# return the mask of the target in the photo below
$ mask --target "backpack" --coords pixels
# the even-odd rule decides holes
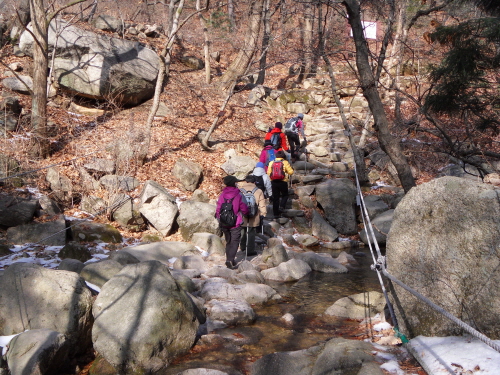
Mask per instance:
[[[226,227],[230,228],[235,226],[236,224],[237,218],[235,212],[234,214],[233,205],[233,201],[234,197],[230,199],[224,199],[224,203],[222,203],[219,215],[219,222],[222,227]]]
[[[283,161],[276,161],[276,159],[272,165],[272,170],[270,176],[271,180],[282,180],[285,178],[285,174],[283,166]]]
[[[265,163],[266,171],[270,162],[275,160],[275,153],[274,149],[270,149],[266,151],[266,156]]]
[[[256,216],[258,212],[258,207],[254,195],[255,191],[257,191],[258,187],[255,187],[252,191],[248,191],[242,188],[240,190],[243,195],[244,199],[246,202],[248,209],[248,213],[247,217],[251,218],[252,217]]]
[[[273,133],[270,139],[271,141],[271,143],[274,149],[277,150],[281,148],[281,134],[279,133]]]
[[[292,118],[291,118],[286,122],[284,127],[285,131],[285,133],[298,133],[297,124],[297,123],[299,119],[298,117],[294,117]]]
[[[262,175],[258,176],[253,175],[255,176],[255,184],[266,196],[266,190],[264,180]]]

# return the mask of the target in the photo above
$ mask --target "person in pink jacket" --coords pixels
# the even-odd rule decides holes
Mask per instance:
[[[244,220],[244,216],[248,215],[248,208],[242,197],[240,190],[236,187],[236,183],[241,181],[234,176],[226,176],[223,180],[225,187],[222,191],[218,199],[216,209],[216,217],[220,223],[221,210],[223,203],[226,201],[232,200],[232,205],[233,211],[236,216],[236,221],[234,225],[230,227],[219,225],[224,235],[226,242],[226,261],[225,263],[228,268],[232,269],[236,267],[235,258],[241,238],[241,226]]]

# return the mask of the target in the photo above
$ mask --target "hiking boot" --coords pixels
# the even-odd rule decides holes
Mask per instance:
[[[227,268],[231,269],[235,269],[236,268],[236,264],[233,260],[233,262],[229,261],[226,261],[225,264]]]

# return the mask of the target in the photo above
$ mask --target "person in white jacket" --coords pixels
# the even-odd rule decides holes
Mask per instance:
[[[264,193],[265,198],[269,198],[270,202],[272,202],[272,186],[271,181],[264,168],[264,163],[260,162],[258,162],[255,167],[252,174],[256,177],[256,184]],[[260,182],[261,180],[263,184],[263,187]]]

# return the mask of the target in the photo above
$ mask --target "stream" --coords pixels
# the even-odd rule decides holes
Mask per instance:
[[[191,368],[207,368],[220,370],[232,375],[249,373],[250,364],[264,355],[280,351],[293,351],[308,348],[326,340],[336,337],[353,338],[360,335],[360,322],[335,317],[321,316],[336,300],[354,294],[371,291],[382,291],[376,273],[370,269],[372,259],[368,249],[358,248],[351,251],[361,266],[357,269],[350,269],[348,273],[341,274],[313,272],[296,282],[282,283],[267,282],[284,298],[280,301],[253,307],[257,316],[255,323],[251,325],[215,329],[202,336],[198,342],[189,353],[177,359],[161,374],[166,375],[174,375],[181,371]],[[289,312],[293,317],[293,322],[286,322],[282,317]],[[328,250],[319,248],[317,252],[328,252]]]

